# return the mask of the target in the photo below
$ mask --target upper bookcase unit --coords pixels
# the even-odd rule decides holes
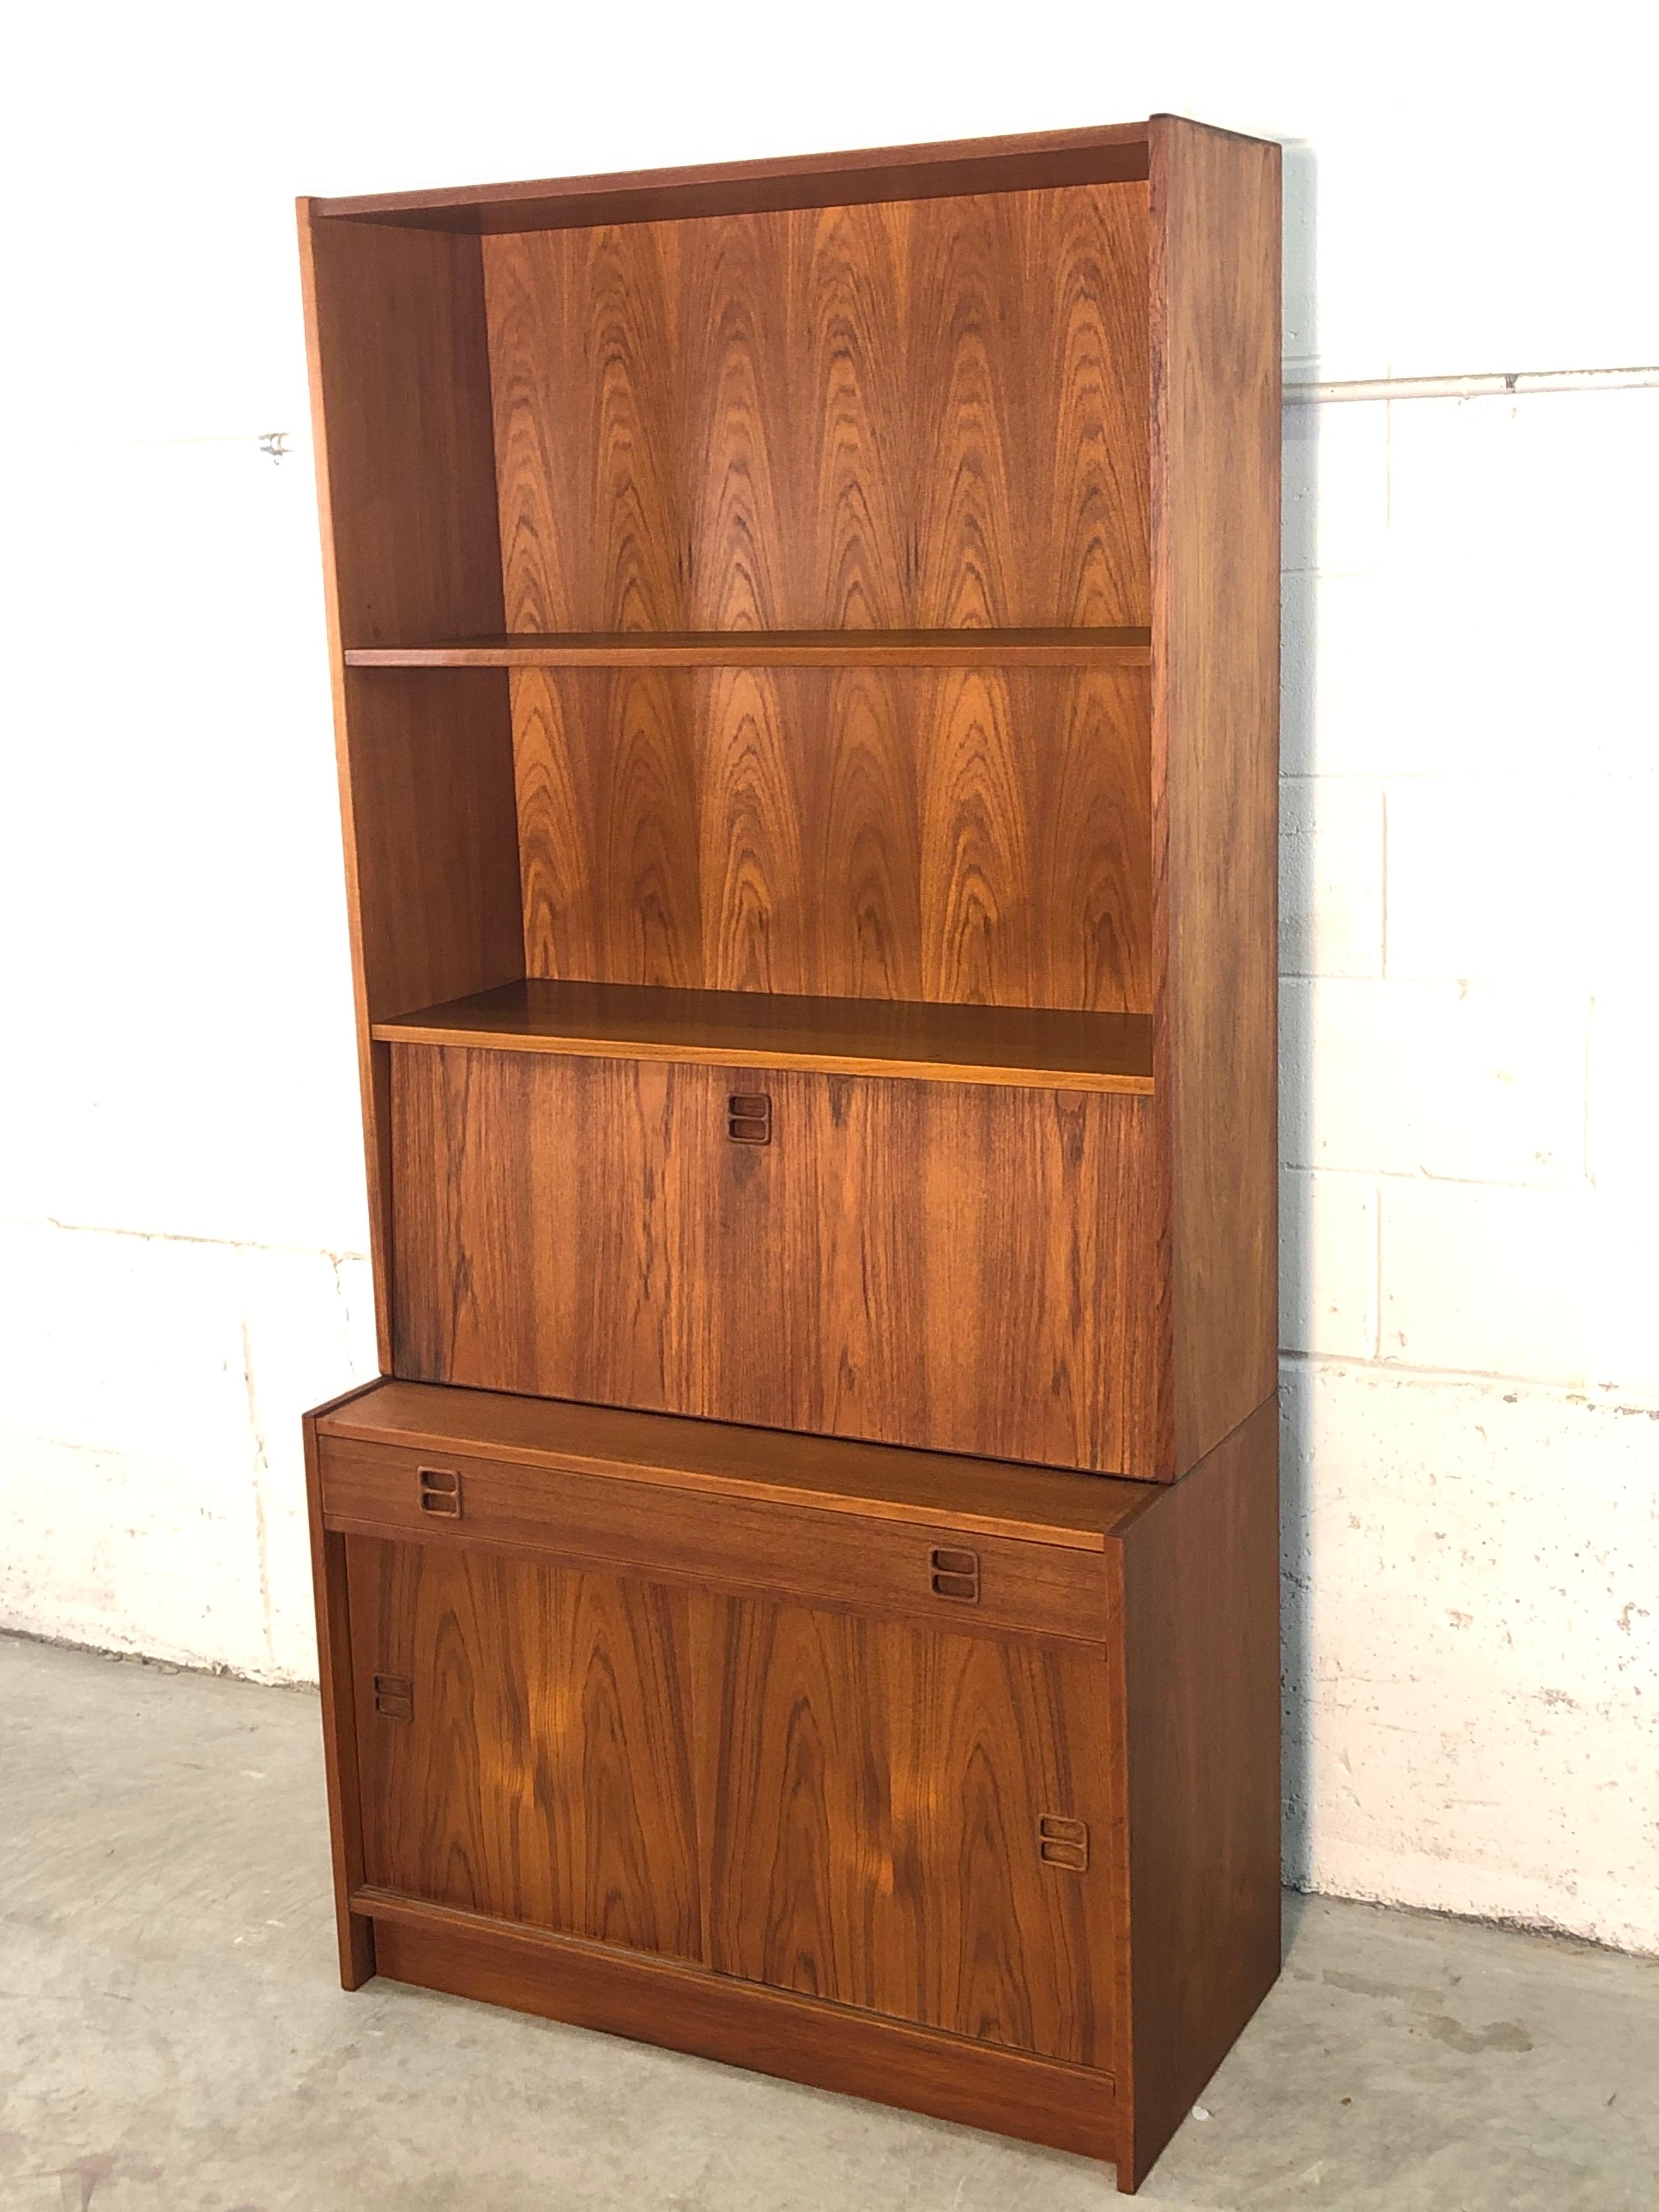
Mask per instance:
[[[694,1061],[716,1070],[785,1069],[976,1087],[998,1132],[1069,1093],[1122,1185],[1109,1229],[1116,1366],[1048,1457],[1166,1474],[1259,1404],[1272,1383],[1273,911],[1279,394],[1277,148],[1164,116],[1132,126],[676,172],[301,204],[386,1356],[394,1056],[416,1051]],[[945,1230],[915,1268],[952,1264]]]

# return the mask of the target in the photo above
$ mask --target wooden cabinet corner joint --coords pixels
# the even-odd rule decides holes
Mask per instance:
[[[306,1419],[340,1965],[635,2035],[1108,2159],[1134,2189],[1277,1972],[1275,1050],[1280,155],[1270,143],[1162,115],[1086,131],[301,205],[301,237],[358,1014],[380,1380]]]

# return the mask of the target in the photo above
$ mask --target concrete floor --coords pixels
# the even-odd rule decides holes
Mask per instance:
[[[0,1638],[0,2206],[7,2212],[1102,2212],[1117,2199],[1109,2168],[689,2058],[379,1982],[349,1998],[336,1984],[315,1697]],[[1328,1900],[1288,1899],[1285,1974],[1135,2201],[1210,2211],[1652,2212],[1659,2206],[1659,1966],[1559,1942]]]

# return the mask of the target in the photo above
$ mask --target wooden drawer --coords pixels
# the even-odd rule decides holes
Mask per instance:
[[[603,1475],[515,1464],[433,1444],[404,1447],[324,1435],[319,1437],[323,1516],[327,1528],[348,1533],[514,1550],[622,1568],[659,1579],[762,1593],[976,1632],[1016,1632],[1090,1643],[1103,1642],[1109,1628],[1103,1552],[956,1530],[945,1522],[896,1522],[853,1511],[818,1510],[671,1486],[627,1474]]]

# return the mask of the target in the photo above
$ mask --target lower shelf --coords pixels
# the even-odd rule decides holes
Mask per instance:
[[[375,1971],[389,1978],[647,2042],[1108,2160],[1117,2159],[1116,2107],[1112,2075],[1040,2058],[673,1964],[366,1890],[353,1898],[353,1911],[373,1920]]]
[[[798,1068],[937,1081],[1148,1095],[1153,1091],[1151,1018],[1146,1014],[882,1000],[528,979],[374,1024],[375,1040],[615,1059],[670,1060],[726,1067]]]

